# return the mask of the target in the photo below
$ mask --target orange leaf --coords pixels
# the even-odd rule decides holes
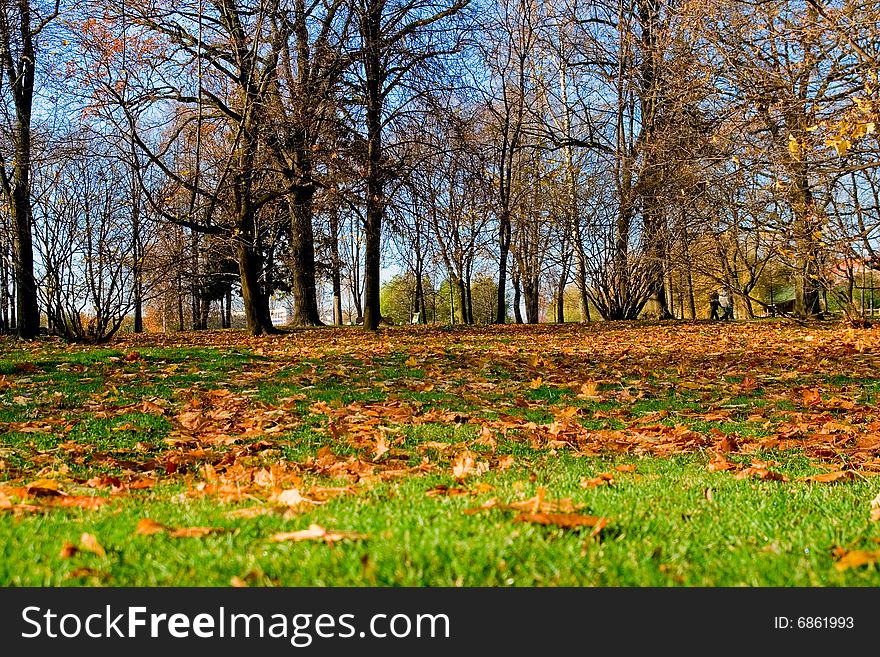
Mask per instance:
[[[835,568],[841,572],[850,568],[855,568],[874,563],[880,558],[880,550],[869,551],[859,550],[845,551],[835,565]]]
[[[389,451],[389,447],[386,439],[383,435],[377,436],[377,438],[373,453],[373,461],[378,460],[382,456]]]
[[[608,473],[600,473],[599,475],[593,478],[589,478],[585,477],[581,479],[580,484],[581,488],[592,488],[604,485],[610,486],[614,484],[614,479],[612,474]]]
[[[829,483],[840,480],[853,478],[854,474],[851,470],[844,470],[802,477],[798,478],[796,481],[824,483]]]
[[[70,558],[76,554],[80,549],[68,541],[65,541],[62,546],[59,555],[60,559],[66,559]]]
[[[106,553],[104,549],[100,544],[94,535],[87,533],[83,533],[80,538],[80,549],[93,553],[101,557],[106,557]]]
[[[51,499],[48,505],[62,507],[75,507],[90,510],[95,510],[111,501],[110,499],[96,496],[58,496]]]
[[[802,401],[805,406],[814,406],[820,404],[822,401],[821,394],[817,390],[804,388],[802,391]]]
[[[168,527],[149,518],[144,518],[139,521],[135,530],[135,535],[140,535],[145,536],[163,532],[168,530]]]
[[[226,531],[222,528],[210,527],[187,527],[185,528],[177,528],[173,529],[169,532],[169,536],[173,538],[180,538],[191,537],[200,538],[211,534]]]
[[[737,466],[729,461],[722,455],[718,454],[714,460],[707,465],[707,469],[711,472],[718,472],[737,468]]]
[[[459,487],[450,487],[444,484],[440,484],[426,491],[426,496],[456,496],[470,494],[467,489]]]
[[[26,486],[27,495],[33,497],[48,497],[62,495],[64,494],[60,487],[59,482],[55,480],[41,479],[32,482]]]
[[[764,480],[777,481],[788,481],[788,477],[782,474],[768,470],[766,467],[760,466],[751,466],[739,472],[735,475],[735,479],[742,479],[748,477],[752,477]]]
[[[598,533],[606,524],[606,519],[602,517],[592,516],[570,513],[524,513],[517,516],[514,521],[535,523],[545,525],[552,525],[561,527],[565,529],[570,529],[578,527],[594,527],[593,534]]]

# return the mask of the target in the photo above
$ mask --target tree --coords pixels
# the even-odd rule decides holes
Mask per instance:
[[[371,330],[377,329],[380,321],[380,267],[382,226],[387,206],[386,187],[391,175],[390,161],[384,140],[386,125],[399,108],[391,107],[389,101],[395,94],[401,103],[414,73],[429,61],[458,50],[458,38],[448,21],[469,4],[470,0],[453,0],[448,3],[431,0],[355,0],[354,6],[359,38],[357,57],[360,68],[360,77],[356,85],[361,96],[364,116],[365,241],[364,248],[364,328]]]
[[[16,0],[0,2],[0,64],[2,71],[0,78],[0,94],[8,105],[6,115],[14,117],[7,126],[11,153],[0,153],[0,186],[4,200],[10,210],[12,221],[11,241],[16,291],[16,326],[19,337],[27,339],[37,336],[40,326],[40,317],[34,268],[31,197],[32,141],[32,122],[39,39],[47,27],[59,14],[60,0],[42,7],[31,0]]]

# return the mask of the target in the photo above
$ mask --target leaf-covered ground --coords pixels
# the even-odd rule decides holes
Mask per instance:
[[[880,331],[764,322],[723,324],[706,322],[463,328],[395,327],[370,336],[357,328],[310,329],[257,339],[232,331],[127,337],[105,347],[71,346],[51,339],[29,344],[8,339],[0,343],[0,577],[2,585],[278,585],[873,586],[880,586],[880,422]]]

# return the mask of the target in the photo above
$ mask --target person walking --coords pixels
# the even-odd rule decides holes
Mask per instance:
[[[719,304],[723,312],[721,319],[723,321],[733,319],[733,297],[726,289],[721,291],[719,298]]]
[[[720,308],[719,293],[713,290],[709,297],[710,309],[710,320],[719,320],[719,306]]]

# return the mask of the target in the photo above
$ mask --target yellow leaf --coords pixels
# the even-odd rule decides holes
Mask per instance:
[[[799,140],[791,133],[788,140],[788,149],[792,157],[797,161],[801,161],[803,154],[803,146]]]

